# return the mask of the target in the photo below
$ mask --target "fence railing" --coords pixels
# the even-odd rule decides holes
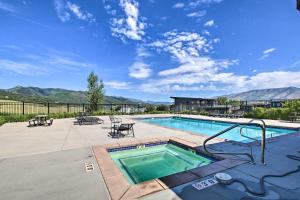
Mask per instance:
[[[63,113],[72,113],[85,112],[90,111],[90,104],[84,104],[62,103],[39,103],[17,102],[0,102],[0,115],[14,114],[18,115],[33,114],[40,114]],[[128,114],[137,113],[145,113],[146,109],[145,105],[139,104],[98,104],[96,110],[93,111],[99,112],[108,113]]]

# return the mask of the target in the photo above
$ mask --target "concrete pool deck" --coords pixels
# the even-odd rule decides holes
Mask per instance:
[[[175,137],[201,145],[206,137],[193,135],[185,132],[147,124],[136,120],[135,128],[136,138],[127,138],[115,139],[108,137],[110,124],[107,116],[100,116],[105,121],[105,125],[73,125],[74,119],[67,119],[55,120],[53,126],[28,128],[26,123],[9,123],[0,127],[0,199],[110,199],[99,168],[90,147],[94,145],[102,145],[121,142],[130,142],[158,137]],[[267,166],[244,164],[228,170],[233,176],[237,176],[251,182],[258,182],[258,177],[266,173],[282,173],[296,168],[299,162],[285,158],[285,154],[296,154],[300,149],[300,136],[296,135],[292,137],[285,137],[267,144],[266,160]],[[211,199],[240,199],[245,193],[240,184],[234,184],[230,186],[222,186],[218,184],[205,190],[199,191],[192,187],[190,182],[186,184],[167,190],[142,197],[142,199],[196,199],[200,196],[207,197]],[[274,191],[271,195],[274,200],[278,197],[279,192],[284,198],[298,199],[300,195],[300,172],[283,178],[271,178],[266,181]],[[249,151],[247,147],[229,143],[216,143],[213,147],[233,151],[240,150]],[[268,125],[299,128],[300,124],[265,120]],[[167,117],[173,115],[143,115],[139,116],[121,116],[125,120],[133,120],[130,118],[147,117]],[[86,162],[94,163],[94,171],[86,172],[84,166]],[[224,121],[246,122],[250,119],[231,119],[219,118]],[[182,115],[182,116],[205,119],[219,119],[202,116]],[[259,147],[254,147],[254,154],[259,158]]]

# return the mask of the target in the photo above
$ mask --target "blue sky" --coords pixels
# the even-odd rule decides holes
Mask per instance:
[[[0,0],[0,88],[9,88],[17,85],[86,90],[86,76],[93,70],[104,80],[106,94],[155,101],[171,101],[169,97],[174,96],[208,97],[253,89],[300,86],[300,47],[299,43],[300,27],[300,13],[296,9],[295,0],[163,0],[8,0]]]

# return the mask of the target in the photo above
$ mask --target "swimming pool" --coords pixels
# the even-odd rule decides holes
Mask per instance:
[[[142,119],[142,121],[149,123],[180,130],[187,131],[197,134],[204,134],[209,136],[213,135],[234,125],[234,123],[223,122],[207,120],[193,119],[189,118],[173,117],[167,118],[148,118]],[[220,136],[220,138],[246,143],[251,141],[251,140],[241,136],[240,133],[240,127],[237,127]],[[270,127],[266,127],[266,138],[274,137],[282,135],[294,133],[298,131],[297,129],[278,128]],[[252,126],[248,126],[243,129],[243,134],[249,136],[253,138],[260,139],[261,137],[261,128]]]
[[[167,144],[163,144],[125,150],[110,152],[109,154],[120,169],[123,174],[131,184],[135,184],[154,179],[189,170],[198,167],[205,166],[215,161],[206,157],[202,156],[191,149],[178,146],[170,143],[165,143]]]

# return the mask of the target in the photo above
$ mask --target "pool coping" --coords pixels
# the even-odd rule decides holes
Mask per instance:
[[[212,156],[207,154],[203,149],[203,147],[190,141],[174,137],[162,137],[160,138],[156,138],[117,143],[93,146],[93,152],[110,195],[111,199],[115,200],[124,199],[134,199],[153,193],[160,191],[169,189],[188,182],[193,181],[218,172],[243,164],[249,162],[247,161],[238,159],[236,156],[226,155],[222,155]],[[207,165],[182,172],[159,178],[137,184],[131,184],[123,174],[109,154],[108,150],[118,148],[124,148],[155,143],[159,143],[162,142],[169,142],[184,147],[193,149],[199,153],[212,158],[217,161]]]

